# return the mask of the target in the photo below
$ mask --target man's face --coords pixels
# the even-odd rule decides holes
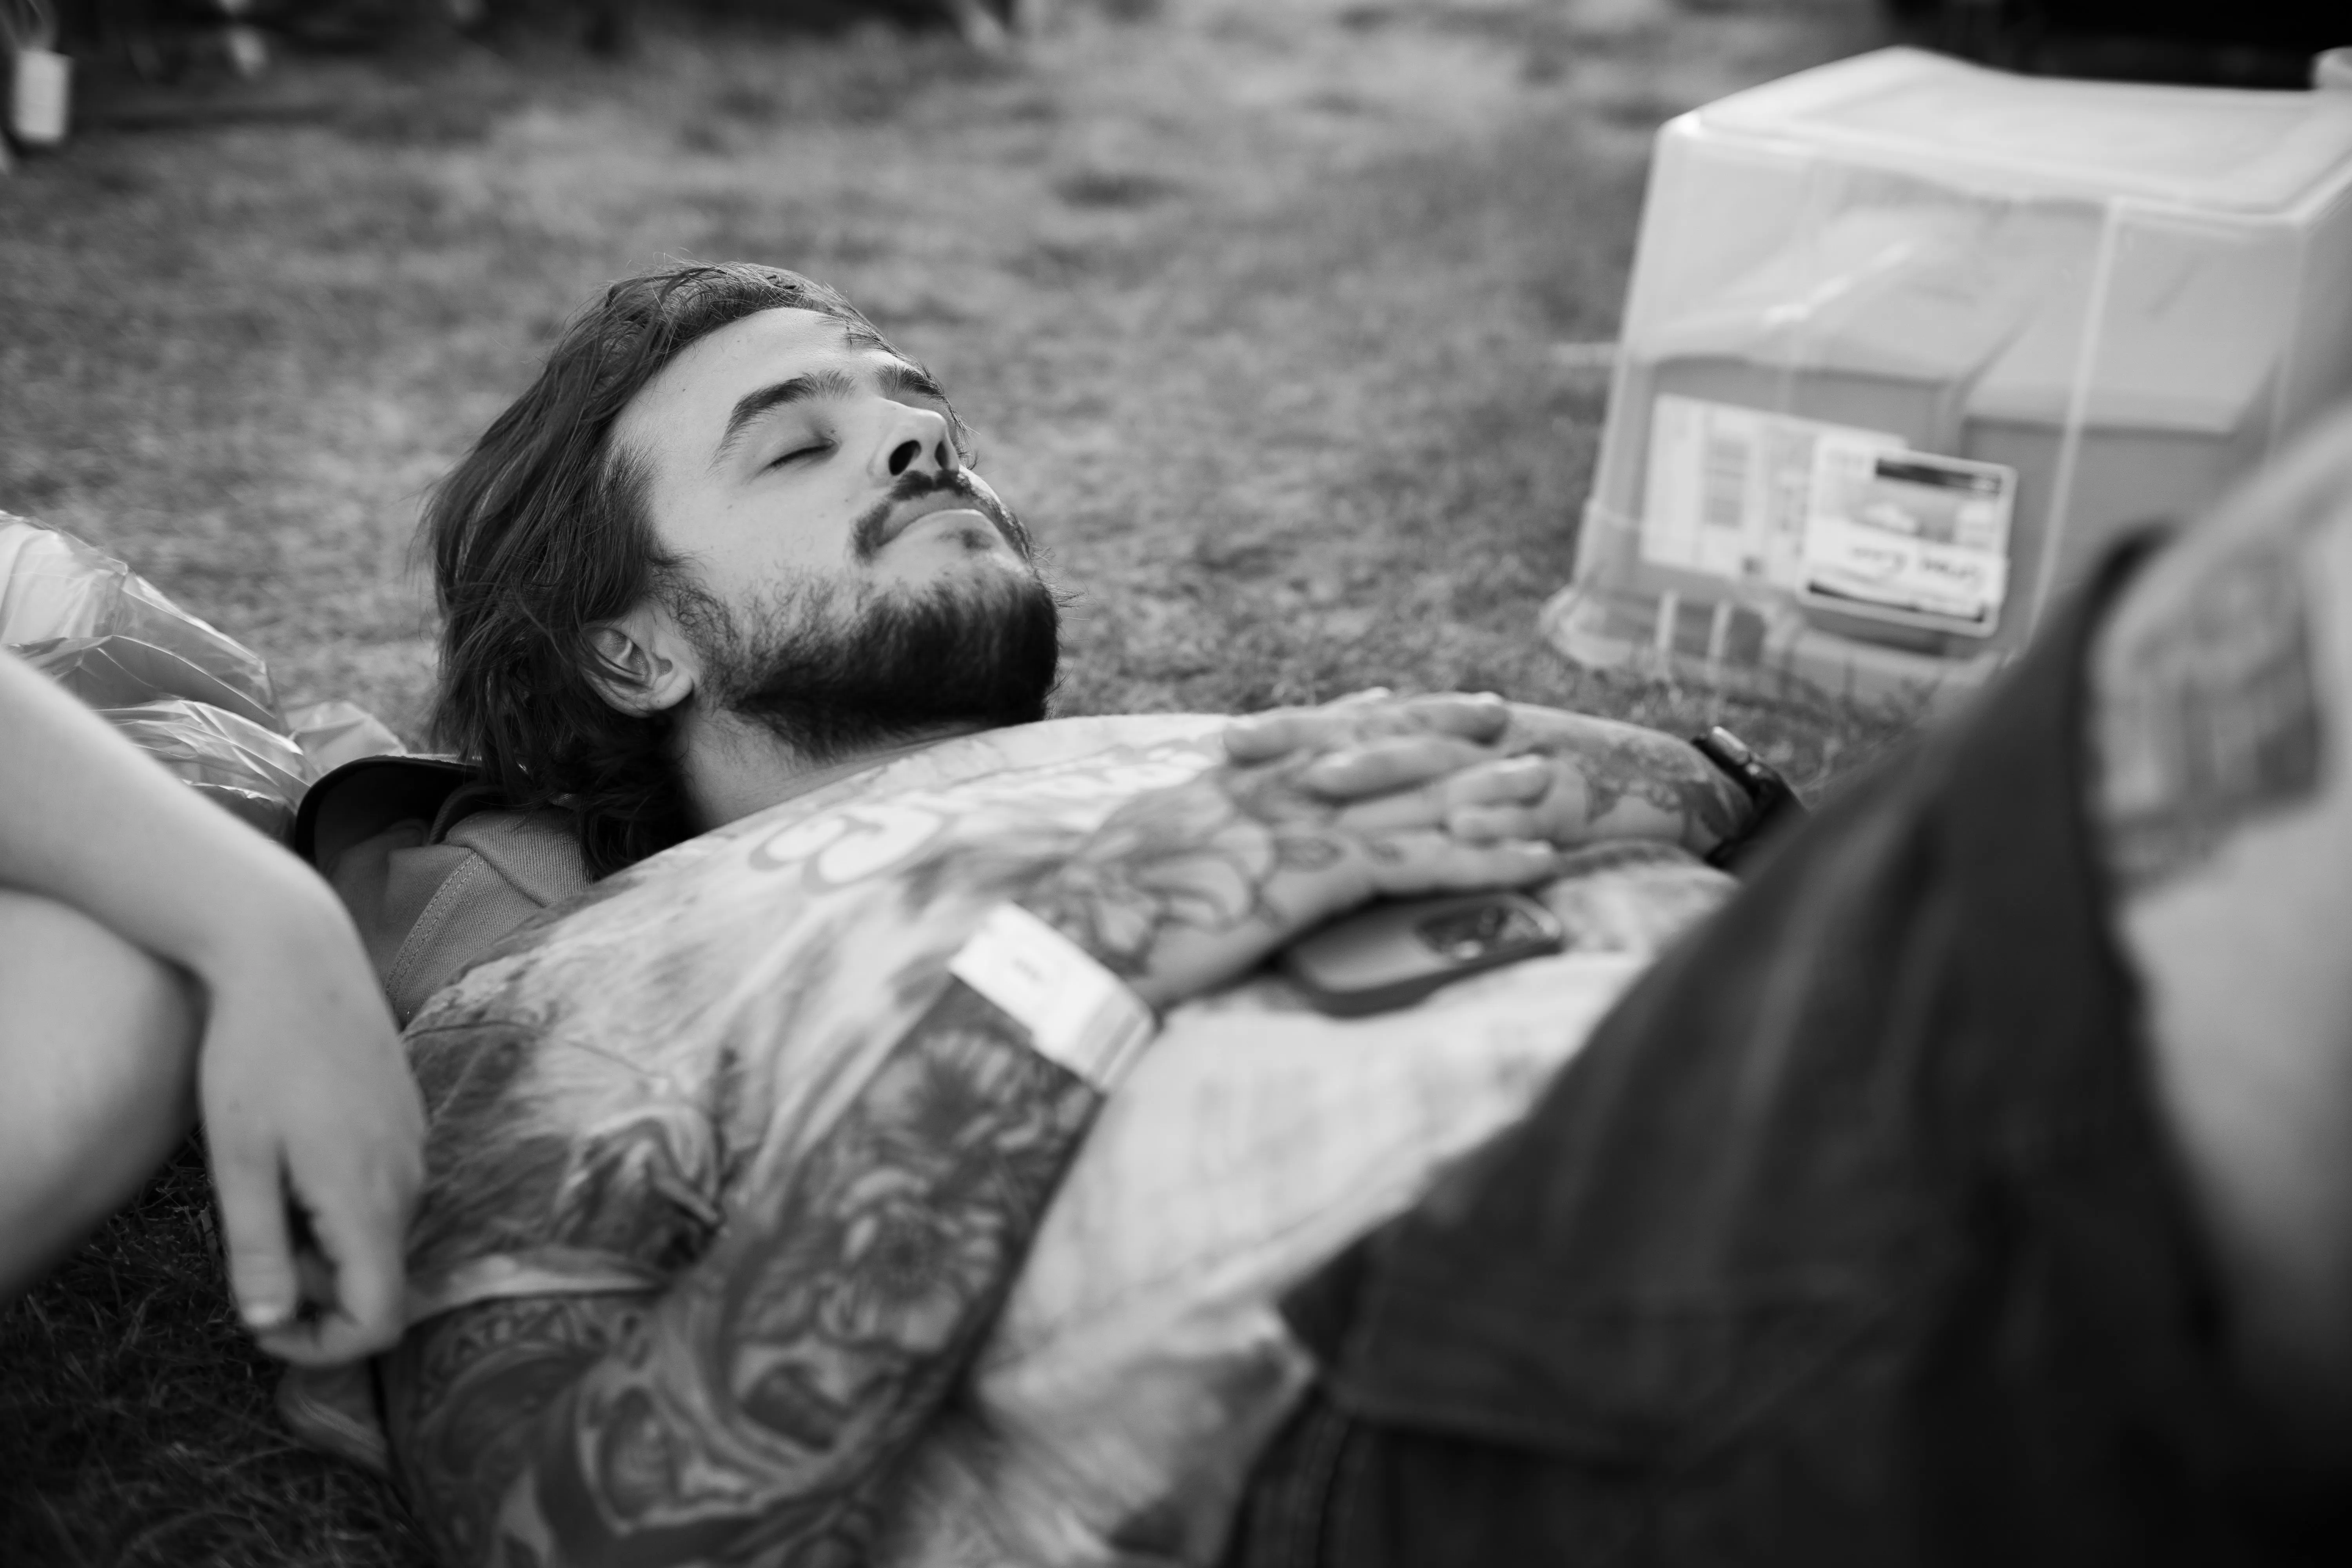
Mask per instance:
[[[1052,596],[1035,572],[1025,531],[984,482],[963,467],[943,395],[926,373],[821,313],[781,308],[745,318],[691,344],[631,402],[615,426],[614,441],[642,463],[653,529],[663,550],[685,563],[679,580],[654,609],[688,651],[698,700],[761,721],[803,749],[828,751],[943,721],[1012,722],[1040,717],[1053,679],[1055,618]]]

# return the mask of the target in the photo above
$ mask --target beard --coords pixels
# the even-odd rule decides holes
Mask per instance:
[[[1024,536],[1007,533],[1024,547],[1024,568],[915,590],[878,590],[805,578],[733,610],[697,586],[674,583],[667,590],[670,608],[701,658],[703,682],[694,700],[758,724],[817,765],[950,723],[995,727],[1042,721],[1057,678],[1058,606],[1054,592],[1027,563]]]

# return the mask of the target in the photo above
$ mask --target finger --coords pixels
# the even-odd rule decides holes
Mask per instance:
[[[280,1329],[256,1335],[262,1348],[278,1358],[305,1364],[326,1364],[331,1358],[320,1352],[320,1342],[336,1300],[333,1263],[316,1247],[297,1241],[293,1252],[301,1306],[293,1321]]]
[[[1466,844],[1487,844],[1507,840],[1534,841],[1541,837],[1534,813],[1521,805],[1471,805],[1450,807],[1444,819],[1444,829],[1451,837]]]
[[[1371,874],[1377,892],[1393,896],[1523,886],[1556,876],[1560,856],[1549,843],[1530,839],[1510,839],[1484,844],[1465,844],[1441,834],[1399,836],[1372,858]]]
[[[1551,788],[1555,773],[1550,760],[1530,754],[1486,762],[1469,766],[1444,781],[1443,786],[1448,804],[1465,805],[1510,804],[1533,805],[1544,799]]]
[[[1246,765],[1272,760],[1313,743],[1318,732],[1317,713],[1299,710],[1276,710],[1236,720],[1226,728],[1223,737],[1229,760]]]
[[[1298,787],[1330,801],[1348,801],[1407,790],[1481,763],[1497,761],[1490,751],[1474,742],[1440,733],[1388,737],[1348,747],[1308,763],[1297,774]]]
[[[1367,691],[1318,709],[1279,709],[1235,721],[1223,734],[1229,758],[1240,763],[1262,763],[1300,749],[1328,749],[1393,736],[1439,734],[1481,742],[1497,740],[1509,727],[1512,713],[1507,703],[1493,694],[1442,694],[1396,700]]]
[[[1374,734],[1396,732],[1430,726],[1411,720],[1391,724],[1383,710],[1384,699],[1367,697],[1312,709],[1276,709],[1234,720],[1224,733],[1229,756],[1237,762],[1263,761],[1300,749],[1321,750],[1349,744]]]
[[[1541,799],[1551,786],[1555,766],[1549,759],[1535,755],[1496,757],[1491,750],[1475,742],[1424,734],[1369,742],[1311,762],[1299,773],[1300,786],[1332,800],[1374,796],[1443,780],[1448,802],[1469,804],[1510,801],[1530,803]]]
[[[1483,743],[1496,740],[1510,727],[1509,705],[1492,694],[1444,693],[1399,699],[1347,709],[1326,708],[1316,714],[1340,729],[1335,742],[1420,734],[1439,734]]]
[[[242,1141],[218,1135],[221,1121],[213,1122],[212,1173],[220,1211],[231,1287],[244,1323],[257,1335],[278,1330],[293,1321],[299,1298],[278,1148],[274,1142]]]
[[[312,1224],[320,1247],[300,1255],[306,1297],[318,1310],[310,1319],[262,1342],[274,1354],[307,1364],[331,1364],[383,1351],[396,1342],[403,1327],[401,1226],[382,1183],[364,1183],[336,1192],[313,1211]]]
[[[342,1238],[339,1245],[336,1283],[341,1342],[333,1348],[339,1356],[372,1353],[391,1347],[403,1330],[404,1273],[400,1231],[386,1215],[359,1220],[357,1233]]]
[[[1400,731],[1412,728],[1428,729],[1472,741],[1491,742],[1501,736],[1512,722],[1510,706],[1494,692],[1436,694],[1405,699],[1391,705],[1384,718],[1396,724]]]
[[[1388,699],[1393,695],[1392,689],[1383,686],[1375,686],[1359,689],[1334,700],[1330,706],[1340,707],[1375,702]]]
[[[1551,786],[1551,768],[1544,759],[1522,757],[1481,762],[1418,787],[1398,790],[1342,805],[1335,820],[1345,829],[1369,837],[1422,829],[1449,827],[1453,815],[1458,808],[1493,806],[1532,807],[1545,798]],[[1539,837],[1531,815],[1521,812],[1525,826],[1492,837]]]
[[[417,1161],[406,1143],[395,1142],[348,1153],[340,1149],[297,1150],[290,1174],[311,1207],[322,1251],[334,1268],[335,1306],[357,1334],[387,1342],[399,1332],[407,1221],[412,1211]]]

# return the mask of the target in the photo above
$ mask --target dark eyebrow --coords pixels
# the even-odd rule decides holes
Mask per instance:
[[[881,368],[879,377],[883,388],[889,392],[907,392],[931,398],[944,404],[948,401],[943,389],[933,376],[920,367],[904,361],[894,360]]]
[[[828,370],[793,377],[755,390],[740,398],[731,409],[723,433],[711,458],[714,467],[722,462],[740,442],[745,432],[759,419],[780,407],[824,396],[848,396],[856,391],[855,378],[839,370]]]

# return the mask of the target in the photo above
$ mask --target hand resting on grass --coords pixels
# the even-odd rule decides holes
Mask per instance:
[[[400,1331],[400,1244],[421,1174],[422,1110],[384,1005],[349,919],[325,885],[291,856],[180,784],[66,693],[12,658],[0,654],[0,1292],[21,1287],[141,1184],[185,1131],[192,1100],[200,1104],[235,1293],[242,1314],[266,1350],[301,1363],[344,1362],[386,1346]]]

